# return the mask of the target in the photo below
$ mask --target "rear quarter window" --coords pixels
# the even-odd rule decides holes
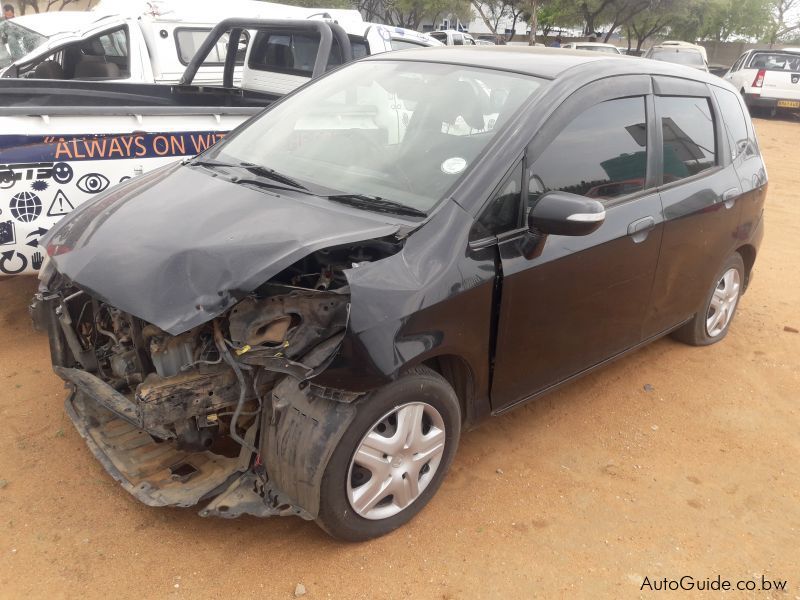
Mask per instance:
[[[712,88],[717,100],[730,144],[733,159],[743,154],[752,154],[755,150],[749,131],[747,120],[737,96],[734,92],[719,88]]]

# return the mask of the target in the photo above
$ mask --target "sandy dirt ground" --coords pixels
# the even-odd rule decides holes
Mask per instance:
[[[0,598],[114,598],[293,598],[297,583],[305,585],[307,598],[397,598],[640,597],[643,578],[721,578],[732,580],[788,579],[788,592],[733,592],[722,596],[800,599],[800,334],[783,328],[800,329],[800,193],[799,122],[759,120],[757,125],[770,176],[765,239],[756,265],[754,281],[723,344],[693,349],[666,338],[525,408],[489,422],[464,436],[454,466],[435,499],[411,524],[384,538],[358,545],[337,544],[313,524],[296,518],[204,520],[192,510],[146,508],[115,484],[91,455],[62,411],[63,385],[50,369],[46,336],[32,332],[25,307],[35,288],[32,279],[0,280]]]

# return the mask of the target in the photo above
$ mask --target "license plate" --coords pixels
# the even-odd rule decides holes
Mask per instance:
[[[776,105],[780,108],[800,108],[800,101],[779,100]]]

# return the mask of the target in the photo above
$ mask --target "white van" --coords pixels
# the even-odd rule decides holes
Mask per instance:
[[[0,23],[0,76],[43,79],[126,81],[145,83],[177,83],[192,56],[216,23],[233,14],[249,18],[290,19],[323,18],[343,23],[364,23],[359,12],[354,10],[334,10],[306,8],[253,0],[227,0],[223,3],[202,3],[190,0],[103,0],[91,11],[42,13],[22,16]],[[221,84],[227,49],[226,39],[222,39],[198,72],[194,82],[201,84]],[[235,80],[239,82],[249,38],[247,34],[240,40]]]

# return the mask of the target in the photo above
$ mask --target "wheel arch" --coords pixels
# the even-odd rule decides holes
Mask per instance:
[[[430,368],[439,374],[451,385],[457,396],[462,419],[462,429],[474,422],[475,376],[467,360],[460,356],[453,354],[442,354],[426,358],[421,364]]]
[[[744,289],[746,290],[749,284],[751,272],[755,262],[757,252],[754,246],[750,244],[746,244],[739,247],[736,251],[742,258],[745,269],[745,276]]]

